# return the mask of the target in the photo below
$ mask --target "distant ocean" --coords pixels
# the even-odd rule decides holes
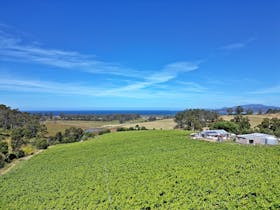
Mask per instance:
[[[55,116],[57,116],[61,114],[76,114],[87,115],[94,114],[98,115],[115,114],[131,114],[148,115],[173,116],[179,111],[160,110],[90,110],[84,111],[86,110],[80,111],[66,111],[61,110],[57,111],[25,111],[32,114],[39,114],[37,113],[43,114],[47,114],[51,113]]]

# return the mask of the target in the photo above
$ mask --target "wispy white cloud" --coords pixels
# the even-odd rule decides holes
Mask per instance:
[[[280,94],[280,85],[275,85],[277,86],[265,88],[249,92],[249,94]]]
[[[231,50],[240,49],[245,47],[251,43],[252,42],[256,40],[256,38],[251,38],[247,40],[242,42],[237,42],[228,44],[219,48],[219,49],[226,50]]]
[[[183,87],[181,88],[180,89],[187,92],[202,93],[207,91],[209,89],[197,83],[193,82],[178,81],[177,83]]]
[[[94,55],[87,55],[79,53],[79,52],[54,49],[48,49],[32,43],[26,43],[21,37],[8,33],[2,29],[0,24],[0,58],[3,60],[11,60],[19,62],[28,62],[41,64],[67,69],[72,69],[91,73],[100,74],[109,74],[125,76],[130,77],[139,77],[140,72],[133,69],[126,68],[118,64],[114,63],[106,62],[98,60]]]
[[[158,85],[163,84],[176,79],[181,74],[192,71],[197,70],[201,62],[190,62],[184,61],[169,63],[162,68],[157,70],[146,70],[142,71],[131,68],[127,68],[117,64],[98,60],[94,55],[88,55],[73,51],[68,51],[57,49],[48,49],[32,42],[27,42],[21,36],[17,36],[2,29],[6,27],[0,26],[0,59],[5,60],[11,60],[17,62],[26,62],[42,64],[60,68],[97,74],[118,75],[123,77],[118,77],[118,83],[123,80],[123,84],[115,85],[115,88],[106,88],[99,87],[98,90],[92,87],[69,84],[62,84],[55,82],[31,81],[33,80],[0,79],[0,88],[36,92],[48,92],[60,94],[66,94],[70,92],[73,94],[81,94],[95,96],[134,96],[136,91],[141,91],[143,93],[146,88],[156,89]],[[128,76],[131,80],[126,80]],[[149,89],[149,93],[153,92]]]

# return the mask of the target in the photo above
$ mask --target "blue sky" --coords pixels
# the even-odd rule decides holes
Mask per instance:
[[[107,1],[59,1],[55,0],[43,1],[1,1],[0,14],[0,103],[24,110],[42,110],[125,109],[159,109],[178,110],[188,108],[216,108],[234,105],[257,103],[279,106],[280,100],[280,0],[264,1],[225,0],[225,1],[192,0],[187,1],[179,0]]]

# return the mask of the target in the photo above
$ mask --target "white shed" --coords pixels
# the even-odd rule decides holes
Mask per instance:
[[[262,133],[250,133],[252,134],[237,135],[236,140],[237,143],[247,144],[251,144],[256,145],[254,144],[269,145],[276,145],[278,144],[278,140],[275,136]]]

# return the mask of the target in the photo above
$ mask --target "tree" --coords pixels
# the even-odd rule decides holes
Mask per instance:
[[[240,106],[237,106],[235,110],[236,114],[239,115],[245,110]]]
[[[39,149],[47,149],[49,145],[46,139],[40,138],[42,139],[38,139],[36,142],[36,147]]]
[[[232,115],[233,113],[233,108],[228,108],[227,111],[228,115]]]
[[[257,126],[260,132],[269,134],[273,134],[278,137],[280,137],[280,119],[276,118],[268,119],[270,118],[264,118],[262,122]]]
[[[274,135],[278,137],[280,137],[280,128],[278,128],[274,131]]]
[[[257,127],[261,129],[270,129],[270,119],[268,118],[264,118],[262,122],[261,121],[261,125],[260,123]]]
[[[251,127],[249,118],[247,117],[243,117],[242,115],[238,115],[236,116],[230,121],[236,123],[239,127],[238,132],[239,134],[243,133],[247,133],[250,132],[250,127]]]
[[[211,129],[223,129],[228,132],[234,133],[238,133],[239,129],[239,125],[237,123],[229,121],[218,121],[216,122],[211,125]]]
[[[80,128],[71,127],[71,128],[66,129],[64,134],[63,137],[62,142],[64,143],[68,143],[80,141],[84,133],[84,131]]]
[[[63,137],[63,136],[61,132],[57,132],[55,136],[56,141],[60,143],[61,141],[62,143]]]
[[[24,129],[20,128],[15,128],[17,129],[13,129],[11,135],[11,144],[13,151],[19,150],[22,145],[23,145],[24,141],[23,139],[24,135]]]
[[[253,114],[253,110],[251,109],[247,109],[246,112],[247,115],[252,115]]]
[[[175,116],[175,121],[177,124],[177,126],[175,127],[189,130],[200,130],[204,127],[205,127],[209,125],[217,120],[219,115],[215,112],[201,109],[189,109],[191,110],[187,110],[180,112],[178,112]]]
[[[0,168],[3,168],[5,165],[4,156],[3,158],[0,154]]]
[[[259,109],[258,111],[258,115],[262,115],[263,112],[262,109]]]
[[[0,145],[0,156],[1,154],[1,153],[5,155],[8,153],[8,143],[6,142],[2,142],[1,140]]]

